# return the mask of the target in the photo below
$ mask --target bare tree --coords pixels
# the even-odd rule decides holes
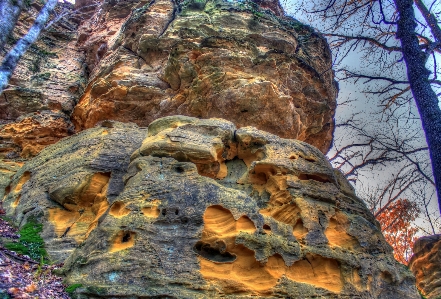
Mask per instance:
[[[39,12],[34,23],[27,33],[27,34],[20,38],[13,48],[5,56],[0,67],[0,95],[6,87],[19,61],[31,45],[35,43],[42,32],[46,30],[64,18],[73,17],[79,18],[80,20],[89,15],[89,11],[97,6],[98,1],[92,1],[86,5],[82,6],[75,10],[72,9],[62,8],[58,13],[54,11],[59,0],[48,0]],[[24,7],[23,0],[0,0],[0,51],[4,51],[7,39],[11,36],[17,22],[18,18]]]
[[[33,43],[35,43],[37,39],[44,27],[56,5],[59,0],[48,0],[37,17],[33,25],[29,30],[27,34],[18,41],[11,51],[8,52],[3,61],[0,67],[0,93],[2,93],[3,89],[7,86],[8,82],[20,59]],[[3,36],[0,40],[5,40],[11,34],[14,27],[10,26],[5,26],[5,31],[0,33]],[[0,19],[8,18],[7,14],[8,10],[1,11]],[[10,3],[10,7],[14,5],[12,0],[1,0]],[[4,7],[8,7],[6,3]],[[18,14],[15,20],[18,18]]]
[[[377,99],[378,105],[389,112],[386,118],[402,112],[402,107],[416,104],[430,155],[432,166],[432,173],[426,173],[427,178],[430,178],[437,188],[439,206],[441,206],[441,112],[437,96],[440,91],[441,83],[437,76],[439,71],[437,61],[438,56],[441,52],[441,31],[433,3],[428,8],[422,0],[415,0],[416,7],[420,13],[416,15],[413,6],[413,0],[362,0],[358,1],[336,0],[315,0],[299,2],[297,9],[307,14],[329,40],[334,56],[338,79],[354,82],[364,87],[364,91],[367,95]],[[362,61],[355,63],[351,62],[353,52],[360,53]],[[368,149],[372,146],[364,139],[364,144]],[[379,159],[392,159],[389,154]],[[425,67],[432,67],[432,73]],[[367,163],[372,163],[367,156]]]

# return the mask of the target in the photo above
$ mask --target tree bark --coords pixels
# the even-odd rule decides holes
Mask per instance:
[[[441,30],[438,24],[436,17],[431,13],[430,12],[421,0],[415,0],[415,3],[418,8],[429,26],[434,37],[437,42],[441,42]]]
[[[425,68],[425,54],[421,51],[415,30],[416,26],[415,17],[413,6],[413,0],[394,0],[399,16],[397,27],[397,36],[401,43],[403,56],[407,67],[407,74],[411,89],[414,98],[418,109],[429,150],[432,166],[433,173],[437,191],[438,203],[441,211],[441,113],[437,96],[430,86],[429,77],[430,72]]]
[[[19,60],[27,50],[37,39],[43,29],[45,24],[49,18],[50,14],[54,9],[58,1],[56,0],[48,0],[44,6],[41,10],[35,21],[33,25],[25,36],[19,40],[12,50],[6,55],[0,67],[0,94],[2,93],[5,87],[6,87],[11,76],[16,67]]]

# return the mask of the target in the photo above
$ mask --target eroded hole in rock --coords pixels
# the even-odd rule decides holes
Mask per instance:
[[[297,261],[291,266],[287,268],[285,273],[286,277],[294,281],[296,281],[309,284],[327,289],[336,293],[340,293],[343,287],[343,280],[341,274],[340,264],[337,260],[320,256],[315,254],[307,254],[304,260]]]
[[[268,164],[256,164],[254,168],[254,172],[257,174],[258,173],[263,173],[265,174],[267,179],[271,176],[276,175],[280,170],[276,167],[274,165]]]
[[[211,235],[216,235],[220,236],[231,235],[235,236],[241,231],[248,232],[252,233],[256,231],[256,227],[249,217],[245,216],[246,215],[242,216],[236,221],[230,211],[226,209],[219,205],[214,205],[207,208],[204,214],[204,219],[205,227],[204,231],[209,233]]]
[[[23,174],[19,180],[16,186],[15,187],[14,191],[16,192],[20,192],[22,188],[22,187],[31,177],[31,173],[27,171],[23,173]]]
[[[4,195],[3,200],[10,194],[11,188],[9,184],[7,187],[5,187]]]
[[[230,263],[235,261],[236,260],[236,256],[228,252],[225,252],[226,246],[224,242],[217,242],[222,244],[223,247],[215,246],[210,245],[212,244],[205,243],[201,241],[198,241],[193,248],[194,251],[198,254],[204,258],[217,263]]]
[[[180,151],[175,152],[173,155],[172,155],[174,159],[175,159],[180,162],[188,162],[189,160],[186,154]],[[183,170],[183,168],[178,166],[177,168],[181,168],[183,173],[184,168]],[[179,172],[178,169],[177,172]]]
[[[265,158],[265,155],[261,149],[256,150],[252,150],[249,148],[244,149],[243,147],[239,147],[238,152],[238,158],[242,160],[245,163],[248,168],[250,167],[252,162],[257,161],[259,161]]]
[[[394,281],[393,280],[392,274],[386,271],[382,271],[380,276],[382,281],[384,281],[389,284],[390,284]]]
[[[177,208],[175,211],[175,215],[179,215],[179,210]]]
[[[300,155],[300,157],[309,162],[316,162],[316,159],[314,158],[313,157]]]
[[[81,190],[79,196],[73,201],[78,205],[84,207],[89,207],[98,202],[103,201],[106,197],[107,189],[111,174],[109,171],[104,173],[98,172],[93,175],[90,179],[87,185]]]
[[[279,190],[281,191],[272,192],[271,196],[270,197],[270,204],[276,206],[282,206],[288,204],[296,205],[293,203],[291,203],[292,199],[292,197],[288,190]]]
[[[251,184],[263,185],[267,183],[267,177],[265,173],[253,173],[249,175],[249,180]]]
[[[53,208],[49,209],[49,220],[54,226],[54,230],[58,237],[72,237],[79,243],[83,242],[97,226],[99,218],[106,212],[109,206],[106,196],[111,173],[96,173],[91,176],[85,178],[83,182],[79,182],[74,192],[70,192],[75,195],[65,198],[60,195],[64,194],[63,187],[53,192],[52,196],[57,197],[57,202],[62,203],[64,208]],[[124,208],[121,212],[124,213]],[[114,210],[115,214],[118,213]]]
[[[196,164],[196,165],[199,175],[204,176],[215,179],[215,178],[219,179],[223,179],[227,174],[227,168],[225,164],[226,163],[212,162],[214,163],[200,164]]]
[[[298,218],[293,227],[293,234],[296,238],[298,241],[302,242],[302,239],[307,235],[308,231],[304,226],[301,218]]]
[[[129,242],[131,237],[130,233],[128,232],[124,233],[124,234],[121,241],[123,243]]]
[[[299,180],[314,180],[323,183],[328,183],[332,182],[326,177],[323,177],[318,175],[308,174],[299,174],[298,176]]]
[[[164,217],[165,215],[166,217],[167,211],[166,209],[162,209],[161,213]]]
[[[276,220],[283,223],[288,224],[294,227],[294,226],[297,222],[298,218],[299,220],[301,210],[300,209],[297,205],[293,203],[288,203],[290,204],[279,205],[281,206],[271,205],[267,208],[260,210],[260,213],[263,215],[270,216]]]
[[[101,127],[108,128],[113,128],[114,126],[113,122],[112,122],[108,120],[104,120],[103,122],[102,120]]]
[[[21,194],[20,193],[12,204],[12,208],[13,206],[14,208],[17,207],[19,203],[21,198]]]
[[[263,230],[267,233],[270,233],[271,232],[271,228],[268,224],[264,224],[263,226]]]
[[[185,172],[185,170],[182,166],[177,166],[176,168],[175,166],[175,170],[177,173],[181,173]]]
[[[126,204],[122,202],[117,201],[113,203],[110,209],[109,214],[114,217],[119,218],[123,217],[129,214],[131,211],[130,209],[126,208]]]
[[[360,275],[360,268],[356,268],[352,270],[352,283],[357,289],[357,290],[361,291],[361,290],[365,289],[365,288],[364,284]]]
[[[144,207],[142,208],[142,212],[144,215],[144,216],[152,218],[157,218],[160,214],[160,209],[158,207],[154,206],[150,207]]]
[[[357,239],[347,233],[347,230],[350,225],[349,220],[344,212],[337,211],[334,216],[332,216],[324,233],[328,240],[330,246],[338,246],[343,248],[352,249],[359,247],[359,243]]]
[[[113,253],[114,252],[120,251],[134,246],[136,237],[136,233],[131,231],[120,231],[114,236],[111,247],[109,251]]]

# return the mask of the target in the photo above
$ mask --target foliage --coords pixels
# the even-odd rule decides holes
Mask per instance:
[[[69,285],[66,289],[66,292],[70,294],[71,296],[75,291],[75,290],[83,286],[81,285],[83,284],[71,284],[73,285]]]
[[[44,242],[40,235],[43,228],[42,224],[38,223],[34,220],[31,220],[23,226],[18,232],[20,236],[17,242],[9,242],[5,244],[5,248],[18,253],[26,255],[30,257],[35,260],[39,260],[44,259],[46,262],[47,253],[44,247]]]
[[[414,227],[412,223],[418,216],[420,214],[420,210],[415,202],[413,202],[407,199],[398,199],[392,203],[377,216],[377,220],[380,222],[383,234],[386,240],[394,249],[394,256],[397,261],[407,265],[412,255],[412,250],[414,243],[417,239],[416,234],[418,232],[418,228]]]

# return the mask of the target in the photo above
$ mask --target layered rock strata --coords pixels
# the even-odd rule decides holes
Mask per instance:
[[[75,45],[77,37],[76,30],[81,19],[77,16],[81,15],[81,11],[74,12],[71,4],[60,2],[56,8],[57,15],[65,14],[72,17],[59,19],[43,32],[37,42],[33,44],[20,60],[7,88],[0,95],[0,158],[14,158],[21,157],[25,158],[34,156],[46,146],[54,143],[62,138],[73,134],[74,129],[70,116],[82,93],[87,82],[86,67],[84,56]],[[41,3],[37,1],[28,1],[13,33],[9,38],[5,49],[0,50],[0,60],[29,29],[42,7]],[[55,15],[51,21],[55,21]]]
[[[283,10],[277,1],[262,1],[258,3],[249,1],[192,0],[180,3],[170,0],[157,0],[150,2],[118,2],[114,6],[105,1],[100,10],[80,28],[79,44],[86,50],[86,61],[92,71],[86,91],[75,108],[73,120],[78,129],[91,128],[98,121],[109,118],[121,121],[132,121],[141,126],[146,126],[159,117],[176,114],[182,114],[201,118],[220,117],[230,120],[238,127],[251,125],[286,138],[296,138],[314,145],[324,152],[328,151],[332,138],[336,93],[331,66],[331,55],[326,41],[311,29],[291,18],[283,17]]]
[[[419,298],[412,275],[405,267],[394,260],[391,247],[385,242],[377,222],[340,173],[334,169],[319,150],[301,141],[284,139],[252,127],[237,128],[232,122],[220,119],[201,119],[179,116],[157,119],[145,130],[133,125],[107,121],[98,126],[49,146],[14,175],[3,202],[9,216],[22,225],[33,217],[44,224],[43,235],[50,258],[55,262],[64,261],[63,271],[67,283],[83,285],[76,290],[75,298],[248,298],[252,296],[260,298]]]
[[[414,254],[409,263],[409,267],[415,276],[418,288],[427,299],[437,299],[441,298],[441,235],[434,235],[430,236],[426,236],[419,239],[415,242],[413,250]]]
[[[286,138],[294,138],[305,141],[326,152],[331,144],[337,91],[331,68],[331,56],[326,40],[308,27],[289,17],[284,16],[280,3],[272,0],[254,1],[192,0],[119,1],[109,0],[95,2],[86,0],[77,2],[76,8],[84,11],[66,14],[74,16],[54,23],[23,58],[14,74],[6,91],[0,95],[0,158],[32,157],[50,143],[72,134],[72,122],[77,131],[92,127],[99,121],[110,119],[147,126],[154,120],[167,115],[181,114],[203,118],[222,117],[231,121],[238,127],[251,125]],[[8,49],[23,35],[41,7],[32,1],[31,7],[21,18]],[[53,124],[41,124],[34,113],[43,113],[58,121]],[[57,10],[73,9],[62,4]],[[10,132],[19,132],[16,137],[11,137]],[[30,146],[29,136],[36,137]]]

